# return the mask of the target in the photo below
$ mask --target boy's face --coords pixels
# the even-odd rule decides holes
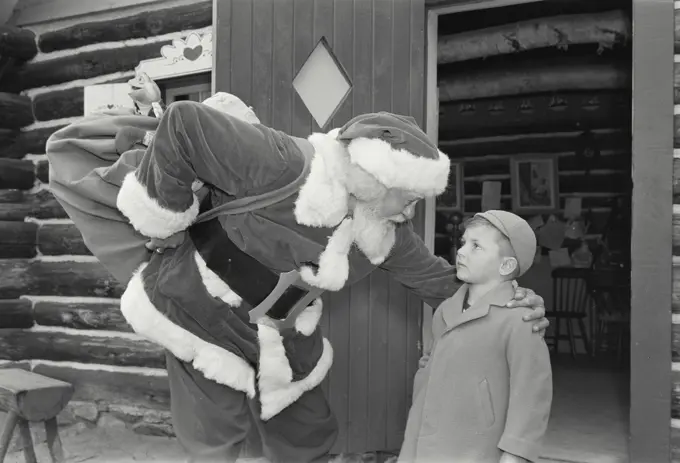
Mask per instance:
[[[458,250],[456,259],[457,277],[462,281],[472,284],[479,284],[501,279],[501,269],[504,259],[501,255],[500,242],[501,237],[500,232],[491,226],[476,225],[467,228],[461,240],[461,244]]]

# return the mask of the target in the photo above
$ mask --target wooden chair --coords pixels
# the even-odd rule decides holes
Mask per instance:
[[[587,355],[591,353],[590,345],[584,321],[586,317],[590,302],[587,283],[587,269],[565,267],[552,270],[553,288],[553,304],[546,311],[546,317],[555,319],[554,329],[552,339],[554,352],[559,354],[559,342],[564,339],[569,341],[572,357],[576,357],[576,339],[582,339]],[[561,335],[561,324],[562,320],[566,321],[567,335]],[[573,320],[578,323],[580,335],[576,337],[574,333]]]
[[[59,436],[56,417],[58,413],[62,411],[73,395],[73,386],[68,383],[50,378],[31,372],[19,369],[0,369],[0,410],[7,412],[4,428],[0,436],[0,463],[4,462],[15,428],[18,425],[23,445],[23,450],[26,463],[37,463],[34,447],[28,422],[45,422],[47,444],[52,462],[60,462],[64,460],[63,450]]]
[[[618,361],[623,362],[626,351],[624,341],[629,334],[630,322],[630,271],[626,269],[597,269],[592,271],[588,279],[589,290],[594,303],[594,320],[596,326],[593,338],[593,356],[601,351],[607,335],[615,335],[615,349]]]

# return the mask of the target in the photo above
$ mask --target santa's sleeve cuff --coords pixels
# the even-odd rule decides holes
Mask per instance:
[[[186,191],[178,191],[178,198],[163,198],[166,205],[162,204],[160,200],[150,194],[149,188],[138,179],[135,172],[130,172],[123,180],[117,199],[117,206],[121,213],[127,217],[134,228],[142,234],[149,237],[163,239],[187,228],[197,217],[199,210],[199,204],[197,196],[188,188],[191,198],[191,204],[187,207],[181,203],[186,203]]]

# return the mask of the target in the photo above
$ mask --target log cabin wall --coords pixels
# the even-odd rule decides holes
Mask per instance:
[[[74,400],[60,418],[62,423],[69,424],[80,421],[90,425],[118,420],[140,433],[167,435],[172,433],[169,417],[169,396],[163,350],[135,335],[119,313],[119,298],[123,288],[111,277],[86,248],[79,233],[48,189],[49,166],[45,154],[45,142],[54,131],[83,116],[83,88],[88,85],[129,80],[141,60],[159,56],[161,47],[193,30],[202,30],[212,25],[212,0],[171,0],[78,16],[24,27],[21,33],[31,36],[30,44],[38,49],[31,56],[30,46],[21,49],[25,63],[0,74],[0,237],[0,360],[4,366],[18,366],[75,384]],[[5,60],[7,48],[0,33],[0,54]],[[75,0],[70,11],[77,13],[76,5],[89,6]]]
[[[581,197],[583,214],[592,223],[587,233],[590,240],[597,240],[605,229],[614,204],[621,198],[625,211],[631,190],[631,108],[630,5],[621,1],[575,2],[521,5],[440,16],[438,48],[439,124],[439,146],[453,161],[462,163],[462,209],[456,209],[467,217],[482,210],[482,188],[485,181],[501,182],[501,209],[512,210],[511,159],[521,155],[557,157],[559,205],[552,213],[562,217],[567,197]],[[437,201],[435,252],[447,258],[450,242],[446,227],[452,212],[445,195]],[[527,219],[539,214],[519,213]],[[544,220],[550,214],[542,213]]]
[[[585,237],[593,253],[597,254],[598,242],[606,231],[608,240],[618,239],[617,247],[625,250],[623,260],[629,260],[631,175],[631,14],[629,2],[616,1],[586,2],[576,0],[568,2],[541,2],[440,16],[438,30],[439,146],[454,162],[462,164],[460,182],[461,208],[449,207],[457,202],[445,194],[437,200],[435,231],[435,253],[451,260],[451,223],[454,214],[468,217],[482,210],[483,183],[487,181],[501,182],[500,209],[513,210],[512,181],[512,159],[520,157],[555,159],[558,190],[557,207],[549,212],[531,213],[517,212],[528,220],[540,215],[544,223],[552,214],[562,221],[568,198],[580,198],[583,220],[589,224]],[[541,258],[519,282],[543,295],[549,310],[552,303],[553,289],[548,248],[541,248]],[[564,239],[562,246],[572,252],[580,246],[580,240]],[[610,228],[621,230],[620,236],[612,236]],[[615,216],[621,221],[613,226]],[[576,348],[584,354],[581,343]]]
[[[671,433],[671,461],[680,463],[680,2],[675,2],[675,30],[674,59],[675,63],[674,80],[674,145],[673,178],[673,248],[672,323],[672,354]]]

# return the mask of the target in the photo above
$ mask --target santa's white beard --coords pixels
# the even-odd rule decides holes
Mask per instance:
[[[355,207],[353,215],[353,237],[354,241],[358,247],[374,265],[378,265],[383,262],[393,247],[395,240],[395,223],[379,216],[376,212],[375,207],[365,203],[358,202]]]
[[[310,267],[303,267],[300,271],[301,278],[310,285],[333,291],[337,291],[343,288],[349,275],[349,262],[348,255],[352,245],[356,244],[373,265],[379,265],[386,259],[395,242],[395,227],[394,223],[377,215],[374,208],[364,203],[358,203],[354,210],[353,217],[346,217],[335,230],[331,236],[326,247],[320,256],[318,268],[315,273]]]

